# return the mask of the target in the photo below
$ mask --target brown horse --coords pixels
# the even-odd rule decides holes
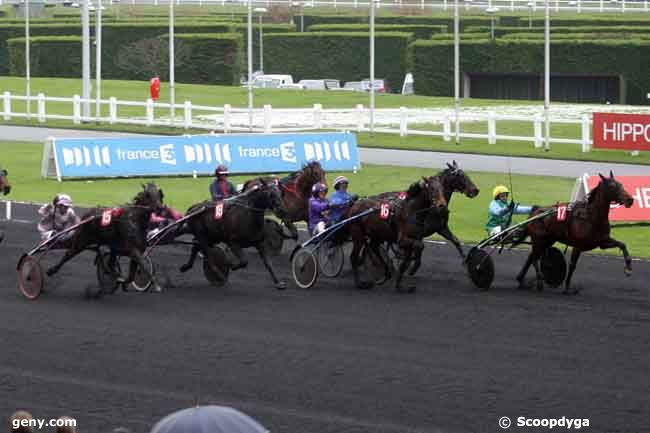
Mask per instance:
[[[462,193],[470,198],[476,197],[480,191],[467,174],[459,168],[457,163],[454,160],[452,164],[447,163],[447,167],[443,171],[432,177],[436,179],[442,184],[443,193],[448,206],[454,192]],[[431,208],[425,215],[424,220],[423,237],[427,237],[437,233],[450,242],[455,246],[461,257],[464,261],[465,256],[460,242],[456,236],[452,233],[448,225],[449,219],[449,212],[440,212],[435,208]],[[409,271],[409,275],[415,275],[421,264],[421,255],[417,255]],[[382,193],[377,197],[382,199],[399,197],[400,192]]]
[[[131,203],[119,208],[110,209],[96,208],[83,215],[81,220],[92,219],[77,229],[71,241],[71,245],[59,262],[47,271],[48,276],[55,274],[68,261],[87,248],[104,245],[110,247],[113,255],[129,256],[131,258],[128,278],[124,280],[121,276],[118,280],[124,287],[132,282],[138,266],[146,273],[148,278],[153,282],[154,291],[162,291],[154,276],[150,273],[142,255],[147,247],[146,232],[151,213],[160,209],[163,201],[163,192],[153,182],[142,186],[144,190],[137,194]]]
[[[3,195],[7,195],[9,194],[11,190],[11,186],[8,179],[8,174],[7,170],[0,167],[0,191]]]
[[[318,161],[311,161],[303,166],[301,170],[292,173],[286,177],[279,179],[279,184],[282,196],[283,205],[285,213],[283,220],[290,232],[290,237],[294,239],[298,239],[298,231],[294,224],[296,222],[303,221],[308,222],[308,204],[312,186],[317,183],[326,183],[326,174]],[[278,178],[271,176],[261,178],[256,178],[248,181],[244,186],[244,191],[260,184],[258,179],[263,179],[267,184]]]
[[[574,203],[570,210],[565,204],[553,206],[559,211],[528,224],[526,230],[532,241],[532,250],[524,266],[516,278],[522,288],[525,276],[531,264],[535,266],[537,281],[537,290],[543,290],[544,284],[544,277],[539,265],[539,261],[547,249],[551,247],[556,241],[572,247],[572,251],[569,269],[565,284],[565,293],[569,293],[571,280],[581,253],[597,248],[606,249],[617,247],[622,251],[625,262],[625,272],[628,277],[631,273],[631,260],[625,244],[612,238],[610,234],[609,212],[611,203],[616,203],[629,208],[633,203],[634,199],[614,177],[611,171],[609,179],[600,174],[601,181],[589,194],[585,201]],[[531,217],[542,213],[553,208],[534,208]]]
[[[447,203],[443,194],[443,186],[436,177],[426,178],[411,184],[403,200],[398,199],[386,200],[367,198],[356,201],[349,210],[348,218],[370,209],[376,209],[377,211],[353,221],[350,223],[349,230],[353,243],[353,248],[350,258],[354,274],[355,284],[360,288],[368,288],[369,284],[360,281],[358,268],[361,264],[361,251],[366,245],[384,262],[383,254],[379,251],[380,245],[384,243],[397,244],[401,253],[401,260],[395,286],[397,290],[401,290],[401,282],[404,273],[413,259],[421,254],[423,248],[424,226],[425,214],[434,208],[441,212],[446,212]],[[385,272],[385,281],[392,277],[389,263],[383,263]],[[411,287],[409,291],[415,290]]]

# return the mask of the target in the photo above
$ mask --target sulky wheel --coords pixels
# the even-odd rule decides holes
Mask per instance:
[[[333,278],[339,276],[344,266],[344,260],[345,262],[343,247],[339,244],[334,244],[330,242],[327,242],[318,249],[318,262],[320,270],[326,277]]]
[[[206,279],[216,287],[221,287],[227,282],[230,269],[230,263],[226,254],[223,248],[219,246],[214,247],[209,249],[206,255],[204,255],[203,262],[203,271]]]
[[[42,291],[44,283],[43,272],[39,261],[36,257],[26,255],[20,261],[17,269],[18,273],[18,278],[19,288],[25,297],[31,300],[38,298]]]
[[[264,238],[263,243],[266,251],[272,256],[277,256],[281,253],[283,245],[284,240],[282,227],[277,221],[266,218],[264,226]]]
[[[489,289],[494,279],[494,264],[491,256],[486,251],[473,247],[470,251],[467,257],[466,262],[467,269],[470,277],[475,286],[480,289],[485,290]]]
[[[317,280],[319,271],[318,261],[314,253],[312,248],[306,247],[308,248],[299,248],[292,254],[291,263],[292,273],[297,286],[303,289],[311,288]]]
[[[118,259],[112,260],[110,252],[97,252],[96,261],[96,271],[99,288],[98,292],[91,289],[86,290],[89,297],[96,298],[106,293],[114,293],[119,286],[118,279],[121,275],[121,268]]]
[[[136,291],[141,292],[148,291],[152,284],[152,281],[144,270],[138,265],[135,273],[133,283],[132,281],[132,286]],[[143,260],[147,269],[151,275],[154,275],[155,270],[154,265],[151,259],[148,255],[143,256]]]
[[[567,265],[563,254],[557,247],[549,247],[541,258],[541,265],[544,281],[549,286],[555,288],[561,285],[565,280],[567,272]]]

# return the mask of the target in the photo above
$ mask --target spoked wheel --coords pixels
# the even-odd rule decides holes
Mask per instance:
[[[383,245],[377,246],[378,254],[366,244],[363,248],[361,255],[362,264],[361,264],[363,273],[375,284],[381,284],[387,281],[386,274],[387,266],[390,275],[394,275],[395,271],[392,261],[389,256],[387,249]]]
[[[304,248],[299,248],[292,256],[291,263],[292,273],[297,286],[303,289],[310,289],[316,282],[318,277],[319,269],[318,261],[311,247]]]
[[[284,238],[282,234],[282,227],[277,221],[270,219],[265,219],[264,232],[264,242],[265,250],[272,256],[277,256],[281,253],[284,241]]]
[[[339,276],[344,266],[345,259],[342,245],[338,244],[334,244],[330,242],[325,242],[318,250],[318,262],[320,270],[326,277],[333,278]]]
[[[557,247],[549,247],[542,257],[541,262],[542,271],[545,283],[549,286],[555,288],[561,285],[565,280],[567,273],[567,265],[563,254]]]
[[[142,267],[138,266],[135,273],[133,283],[132,281],[132,286],[136,291],[141,292],[148,291],[152,284],[152,281]],[[155,270],[154,265],[149,255],[145,255],[143,258],[146,268],[152,276]]]
[[[492,258],[485,250],[474,247],[470,251],[467,257],[466,264],[470,278],[477,288],[484,290],[489,289],[494,279],[494,263]]]
[[[18,281],[20,290],[26,298],[33,300],[39,297],[43,289],[44,281],[42,268],[38,259],[32,256],[24,256],[21,260],[18,266]]]
[[[227,282],[230,269],[230,264],[225,251],[219,246],[210,248],[203,259],[203,271],[206,278],[210,283],[217,287],[221,287]]]
[[[96,292],[91,288],[87,288],[87,295],[94,298],[99,297],[103,294],[108,293],[114,293],[119,285],[117,280],[120,275],[121,277],[121,267],[118,259],[114,260],[114,263],[111,263],[111,256],[110,252],[98,252],[96,259],[96,271],[99,288]]]

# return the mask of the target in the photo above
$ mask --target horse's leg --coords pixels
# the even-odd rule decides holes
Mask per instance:
[[[454,245],[464,263],[465,258],[465,254],[462,248],[461,242],[459,240],[451,231],[447,225],[446,225],[437,233]]]
[[[577,265],[578,260],[581,254],[582,250],[581,250],[573,246],[572,251],[568,273],[566,280],[565,285],[564,293],[566,294],[570,293],[570,285],[572,277]],[[573,292],[577,294],[577,290]]]
[[[247,267],[248,261],[243,250],[238,244],[234,243],[228,245],[230,249],[235,256],[238,261],[238,263],[232,265],[231,268],[234,271],[243,268]]]
[[[284,281],[280,281],[277,277],[271,262],[270,261],[263,242],[261,242],[256,245],[259,254],[275,285],[276,289],[281,290],[286,289],[286,284]]]
[[[199,244],[196,243],[192,245],[190,256],[187,262],[180,267],[180,272],[186,272],[192,268],[198,254],[202,248]]]
[[[424,246],[422,241],[418,240],[410,239],[404,239],[399,242],[400,249],[404,250],[404,256],[401,263],[399,267],[395,286],[396,290],[401,291],[401,281],[414,255],[421,254]],[[415,286],[411,286],[408,288],[408,292],[411,293],[415,291]]]
[[[365,281],[361,281],[359,274],[359,269],[358,269],[361,264],[361,251],[364,246],[365,241],[361,239],[353,240],[353,246],[352,250],[350,254],[350,260],[353,272],[354,279],[356,287],[360,289],[367,289],[371,287],[372,283]]]
[[[518,287],[519,289],[523,289],[525,288],[524,281],[526,275],[530,267],[533,262],[533,254],[532,250],[529,254],[525,263],[521,270],[517,276],[516,279],[518,282]]]
[[[298,230],[294,223],[290,221],[283,221],[285,226],[289,231],[289,238],[294,240],[298,240]],[[284,233],[282,233],[285,237]]]
[[[70,247],[72,248],[67,249],[64,255],[59,262],[55,265],[49,268],[46,273],[49,276],[56,274],[65,263],[73,258],[83,251],[83,248],[79,248],[75,246]]]
[[[544,288],[544,277],[543,272],[540,265],[540,260],[543,255],[550,246],[545,243],[541,244],[533,245],[532,253],[532,262],[536,272],[536,287],[538,291],[542,291]]]
[[[610,237],[603,241],[599,246],[601,249],[618,248],[622,251],[624,258],[625,265],[624,270],[626,276],[630,276],[632,272],[632,261],[626,246],[624,243]]]
[[[381,251],[381,243],[377,242],[371,242],[370,247],[376,256],[380,260],[384,267],[385,273],[385,278],[382,283],[391,279],[392,277],[392,273],[391,268],[390,257],[386,257],[389,261],[389,262],[384,261],[384,256]]]

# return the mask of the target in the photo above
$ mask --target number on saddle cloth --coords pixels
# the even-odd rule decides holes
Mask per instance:
[[[380,213],[379,215],[382,220],[386,220],[389,218],[390,214],[390,203],[386,202],[382,202],[380,205]]]
[[[122,214],[124,209],[120,208],[109,208],[103,210],[101,220],[101,225],[102,227],[106,227],[110,225],[112,221],[113,218],[119,218]]]
[[[567,206],[565,205],[558,205],[557,208],[557,216],[556,214],[557,221],[562,222],[566,220],[567,216]]]
[[[222,201],[218,201],[215,205],[214,216],[214,220],[218,220],[222,219],[223,215],[224,207],[224,202]]]

